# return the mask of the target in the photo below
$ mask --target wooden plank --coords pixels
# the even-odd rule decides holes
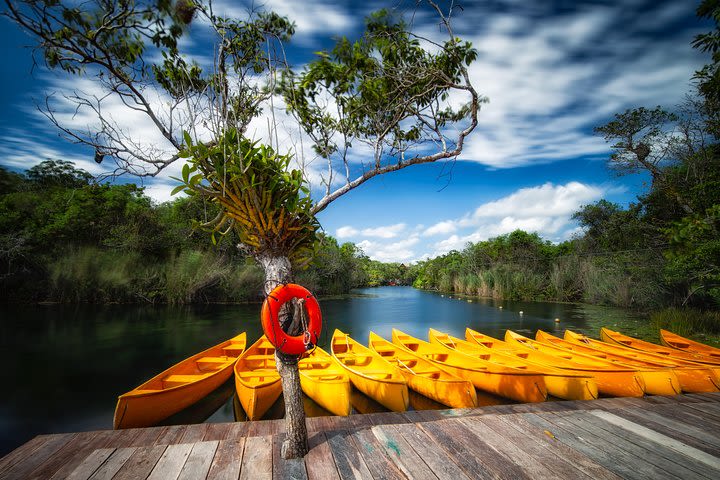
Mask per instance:
[[[340,478],[345,479],[354,479],[371,478],[371,474],[362,457],[357,450],[354,442],[350,439],[346,438],[348,432],[342,432],[327,436],[327,442],[330,448]]]
[[[325,432],[316,432],[309,435],[308,443],[309,445],[309,451],[305,458],[305,464],[307,475],[310,480],[332,480],[339,479],[340,476],[334,461],[326,436]]]
[[[356,431],[349,436],[352,440],[368,468],[373,478],[392,479],[396,479],[400,480],[405,478],[404,474],[386,454],[384,449],[373,433],[371,429],[362,429]]]
[[[236,440],[226,440],[220,441],[207,476],[207,480],[235,480],[239,478],[241,464],[245,442],[245,438],[240,438]]]
[[[703,403],[697,402],[699,403],[688,404],[687,408],[691,409],[695,412],[700,412],[698,413],[704,416],[711,416],[716,419],[720,419],[720,404],[714,404],[709,402],[705,403],[704,401]]]
[[[269,436],[254,436],[246,439],[242,461],[240,475],[240,479],[248,479],[252,480],[257,479],[272,479],[272,438]]]
[[[547,452],[536,446],[532,440],[522,437],[515,429],[506,429],[503,423],[499,423],[494,417],[485,416],[469,419],[462,419],[461,422],[477,435],[482,437],[489,446],[513,461],[532,478],[555,478],[559,479],[568,478],[575,479],[587,476],[570,465],[559,461],[552,462],[553,456],[546,458]]]
[[[31,455],[33,452],[52,439],[54,439],[68,434],[53,434],[49,435],[40,435],[36,436],[24,444],[19,446],[0,459],[0,475],[3,475],[4,471],[9,469],[18,462]]]
[[[464,480],[475,477],[476,474],[466,475],[458,464],[444,452],[425,431],[420,428],[418,424],[401,424],[382,428],[387,431],[394,432],[405,440],[413,449],[416,453],[428,466],[438,478],[442,479],[447,478],[451,478],[455,480]]]
[[[468,475],[480,478],[511,478],[516,479],[529,478],[522,469],[502,454],[492,448],[458,420],[451,419],[440,422],[430,422],[422,424],[420,428],[424,430],[435,439],[435,443],[445,450]]]
[[[652,471],[648,472],[648,466],[643,462],[638,465],[634,464],[632,460],[620,452],[616,454],[613,450],[606,445],[601,445],[590,435],[583,431],[579,436],[578,429],[559,418],[548,414],[540,414],[526,413],[521,415],[524,420],[548,432],[553,438],[571,448],[580,452],[602,466],[621,477],[653,480],[657,478]]]
[[[671,428],[664,423],[660,423],[656,420],[652,420],[640,410],[632,409],[634,410],[623,410],[613,411],[614,414],[633,422],[637,423],[664,435],[682,442],[701,450],[716,456],[720,456],[720,449],[704,442],[682,431]]]
[[[139,447],[125,447],[121,448],[115,449],[111,456],[96,470],[90,478],[92,480],[98,480],[111,479],[123,466]]]
[[[246,434],[247,437],[251,437],[266,436],[273,434],[272,428],[272,424],[268,421],[251,421],[253,422],[248,422],[248,426]]]
[[[87,456],[83,462],[79,465],[68,475],[67,480],[86,480],[92,476],[95,472],[111,455],[116,450],[113,448],[105,448],[103,449],[97,449]]]
[[[715,448],[720,448],[720,438],[717,434],[705,431],[680,420],[675,420],[680,411],[674,413],[671,417],[648,410],[636,410],[635,413],[639,415],[647,418],[655,422],[666,426],[672,429],[694,437]]]
[[[248,427],[248,422],[236,422],[231,424],[230,430],[226,434],[225,440],[238,440],[243,439],[248,435],[246,435]]]
[[[198,424],[188,425],[186,429],[178,443],[194,443],[202,441],[207,431],[208,424]]]
[[[65,435],[50,436],[32,451],[22,451],[21,454],[8,469],[0,473],[0,478],[27,478],[33,470],[39,467],[59,451],[62,451],[65,446],[73,441],[77,434],[63,434]]]
[[[231,423],[213,423],[208,425],[206,432],[203,438],[203,441],[220,440],[224,440],[234,425]]]
[[[152,427],[142,429],[138,436],[134,438],[128,446],[151,446],[156,444],[159,437],[164,431],[164,427]]]
[[[435,480],[438,478],[423,460],[415,451],[395,429],[384,426],[376,426],[370,430],[384,450],[385,454],[407,478],[418,480]]]
[[[625,419],[609,412],[597,411],[589,413],[600,418],[607,422],[629,431],[637,435],[674,450],[692,459],[705,464],[716,470],[720,470],[720,458],[714,456],[676,440],[661,434],[643,426]]]
[[[553,469],[563,473],[567,470],[566,464],[595,479],[618,480],[620,477],[577,450],[571,448],[558,440],[547,431],[539,428],[529,423],[520,416],[495,416],[491,420],[500,424],[508,435],[514,435],[514,431],[522,437],[533,440],[541,449],[538,453]],[[572,478],[572,471],[568,471],[568,475]]]
[[[681,478],[696,478],[702,476],[709,478],[716,478],[719,472],[680,453],[669,448],[662,444],[636,434],[596,416],[586,414],[581,417],[569,415],[566,417],[573,423],[586,429],[593,427],[593,433],[610,442],[616,447],[627,453],[642,459],[660,468],[669,474]]]
[[[170,445],[180,443],[180,440],[188,427],[184,425],[174,425],[170,426],[164,427],[162,431],[156,440],[154,445]]]
[[[694,426],[703,430],[707,430],[720,429],[720,421],[713,416],[698,412],[688,407],[678,408],[675,406],[664,406],[654,409],[653,411],[664,416],[669,416],[681,421],[686,424]]]
[[[110,446],[118,448],[131,447],[133,443],[140,435],[144,429],[140,428],[133,428],[135,429],[113,430],[107,430],[98,432],[101,434],[107,434],[108,436],[106,441],[110,442]]]
[[[290,459],[283,459],[281,454],[282,444],[286,435],[276,435],[272,437],[273,446],[273,461],[272,472],[273,478],[280,479],[303,480],[307,480],[308,476],[306,471],[304,459],[300,458]]]
[[[194,480],[206,478],[212,463],[219,442],[215,440],[213,441],[206,441],[195,443],[178,476],[178,480]]]
[[[691,478],[697,475],[686,467],[678,464],[672,459],[665,458],[667,454],[672,452],[664,451],[660,448],[649,447],[640,439],[631,436],[622,430],[605,422],[591,415],[580,416],[571,414],[561,415],[562,421],[574,425],[577,435],[586,435],[597,445],[607,453],[614,455],[617,461],[624,461],[657,477],[666,478],[670,477],[683,478]]]
[[[130,480],[143,479],[148,477],[159,460],[162,456],[168,445],[155,445],[138,448],[115,475],[112,480]]]
[[[149,480],[169,480],[176,479],[179,475],[192,449],[193,444],[188,443],[184,444],[180,444],[168,445],[147,479]]]
[[[100,448],[123,448],[128,446],[125,444],[117,445],[115,442],[116,436],[114,431],[106,430],[105,431],[89,432],[83,432],[76,437],[76,441],[66,446],[55,458],[51,459],[39,469],[32,474],[45,479],[65,478],[94,450]],[[128,439],[134,438],[137,433],[133,433]]]
[[[56,474],[58,470],[65,468],[62,477],[66,477],[75,467],[79,465],[94,448],[84,448],[88,444],[95,445],[94,437],[98,436],[99,432],[83,432],[77,434],[60,449],[47,458],[43,463],[30,473],[29,477],[47,479]]]

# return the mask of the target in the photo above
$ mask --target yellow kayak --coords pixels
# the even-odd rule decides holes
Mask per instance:
[[[396,367],[385,361],[381,356],[357,342],[336,328],[332,338],[331,350],[332,355],[345,369],[349,373],[350,379],[355,387],[390,410],[398,412],[406,411],[409,405],[409,396],[406,382],[403,376]]]
[[[232,374],[232,367],[246,346],[246,334],[243,332],[237,336],[179,362],[136,388],[118,397],[113,424],[115,429],[146,427],[152,426],[202,399],[226,382]]]
[[[396,366],[405,379],[409,387],[419,393],[435,401],[454,408],[471,408],[477,406],[477,397],[475,389],[472,383],[443,370],[434,363],[416,355],[388,341],[374,333],[370,332],[368,346],[390,363]]]
[[[702,343],[691,340],[666,330],[662,329],[660,331],[660,338],[663,345],[683,351],[695,354],[699,354],[714,359],[720,360],[720,348],[711,347]]]
[[[470,381],[479,389],[507,398],[521,402],[541,402],[547,400],[547,390],[543,374],[509,367],[500,366],[484,360],[472,358],[450,350],[444,347],[423,341],[393,328],[392,334],[393,343],[403,348],[437,364],[443,369],[459,377]]]
[[[570,342],[589,346],[601,350],[640,359],[664,366],[672,368],[679,381],[682,391],[689,393],[699,393],[716,392],[720,386],[717,375],[710,366],[657,354],[631,348],[622,345],[603,342],[571,331],[566,330],[564,338]]]
[[[613,364],[594,357],[569,351],[540,343],[511,331],[507,330],[505,336],[506,342],[522,347],[528,351],[532,351],[544,353],[553,357],[549,365],[574,371],[592,374],[600,393],[605,395],[625,397],[642,397],[646,389],[642,377],[630,368]]]
[[[301,386],[304,393],[322,407],[335,415],[346,416],[350,414],[351,410],[350,400],[352,387],[349,376],[341,365],[337,363],[333,357],[319,347],[315,348],[309,356],[298,362]]]
[[[677,377],[671,368],[644,360],[598,350],[592,347],[576,344],[554,336],[539,329],[536,333],[536,341],[577,353],[589,355],[622,366],[626,366],[636,370],[638,374],[642,376],[645,384],[645,392],[654,395],[673,395],[681,393],[681,387]]]
[[[275,349],[271,342],[263,335],[241,355],[235,366],[235,379],[236,391],[241,404],[247,415],[249,420],[258,420],[265,414],[280,396],[282,392],[282,386],[279,374],[277,370],[274,355]]]
[[[624,335],[619,332],[613,331],[603,327],[601,330],[601,339],[605,342],[618,345],[623,345],[635,349],[657,354],[671,358],[684,360],[712,366],[713,367],[720,367],[720,359],[716,359],[703,355],[689,351],[683,351],[676,349],[655,344]]]
[[[428,332],[431,343],[439,344],[455,351],[477,359],[482,359],[501,365],[524,369],[544,375],[544,379],[548,393],[556,397],[569,400],[589,400],[598,398],[598,390],[594,380],[589,374],[577,374],[544,365],[538,362],[533,362],[528,358],[534,354],[529,355],[523,351],[518,353],[519,349],[468,328],[466,332],[466,338],[470,338],[471,342],[451,336],[433,329]],[[505,344],[504,348],[499,344]]]

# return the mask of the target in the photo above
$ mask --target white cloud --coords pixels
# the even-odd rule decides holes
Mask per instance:
[[[335,2],[323,0],[307,1],[301,4],[292,0],[266,0],[262,2],[242,2],[224,0],[214,2],[215,11],[232,17],[243,18],[247,17],[247,9],[251,6],[255,8],[259,7],[267,11],[273,11],[282,16],[286,16],[296,24],[296,34],[294,38],[307,42],[311,36],[319,34],[335,34],[346,31],[352,27],[356,21],[350,13]]]
[[[456,222],[448,220],[449,221],[443,221],[435,224],[425,230],[424,232],[424,236],[443,235],[455,232],[457,229]]]
[[[366,228],[361,231],[362,235],[369,237],[374,237],[388,239],[397,237],[406,227],[406,223],[400,223],[392,225],[384,226],[373,228]]]
[[[559,241],[567,239],[578,231],[571,219],[572,214],[585,204],[591,203],[603,197],[610,190],[599,186],[588,185],[578,182],[570,182],[564,185],[556,185],[548,183],[535,187],[523,188],[503,198],[483,204],[459,219],[440,222],[435,225],[451,225],[464,233],[456,233],[431,245],[434,251],[432,256],[443,254],[454,249],[463,249],[468,242],[476,242],[510,233],[518,229],[533,233],[537,233],[544,238]]]
[[[344,226],[337,229],[335,234],[338,239],[348,238],[351,237],[356,236],[359,232],[358,230],[350,226]]]
[[[367,256],[374,260],[385,262],[405,262],[413,260],[417,257],[413,247],[417,245],[419,241],[418,236],[412,236],[406,239],[387,244],[382,242],[377,241],[363,240],[357,244]]]
[[[476,223],[481,219],[502,217],[509,218],[515,217],[523,219],[568,216],[577,210],[580,205],[590,202],[601,197],[603,193],[602,188],[577,182],[570,182],[565,185],[555,185],[549,182],[541,186],[521,189],[514,193],[498,200],[480,205],[471,216],[461,220],[466,225]]]

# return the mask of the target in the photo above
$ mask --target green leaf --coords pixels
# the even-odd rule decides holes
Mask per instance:
[[[171,196],[173,196],[182,191],[185,189],[185,185],[177,185],[171,192]]]

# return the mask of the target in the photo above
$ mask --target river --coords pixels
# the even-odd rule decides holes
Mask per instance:
[[[133,388],[176,362],[245,330],[250,343],[262,334],[259,319],[260,305],[215,305],[182,307],[129,305],[43,305],[21,306],[0,305],[1,344],[6,364],[0,373],[4,393],[0,398],[0,457],[38,434],[112,428],[112,419],[117,396]],[[642,323],[619,310],[568,304],[497,301],[473,298],[458,298],[402,286],[355,290],[351,296],[320,301],[324,322],[322,346],[337,327],[365,344],[371,330],[389,339],[392,327],[425,339],[429,326],[463,337],[466,326],[496,337],[502,337],[507,328],[530,336],[539,329],[560,334],[568,328],[595,336],[600,323],[617,326],[619,321],[631,334],[633,325]],[[217,422],[234,421],[232,400],[226,396],[170,421],[181,423],[202,421]],[[432,401],[414,397],[414,408],[433,408]],[[358,396],[356,409],[378,408]],[[282,415],[282,406],[272,410],[271,415]],[[320,413],[307,402],[309,414]],[[228,385],[225,391],[230,394],[232,387]]]

